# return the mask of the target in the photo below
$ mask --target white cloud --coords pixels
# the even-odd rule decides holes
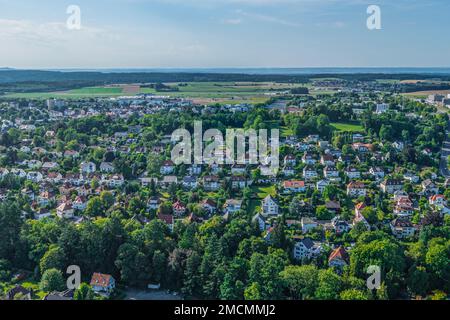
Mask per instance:
[[[299,27],[301,25],[300,24],[296,22],[290,21],[273,16],[269,15],[256,13],[252,13],[241,10],[237,10],[236,13],[245,17],[256,20],[266,22],[284,25],[285,26],[295,27]]]
[[[237,18],[235,19],[226,19],[222,20],[222,23],[227,24],[234,25],[238,25],[242,23],[243,22],[242,19]]]

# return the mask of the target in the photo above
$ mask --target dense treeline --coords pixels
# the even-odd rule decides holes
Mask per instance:
[[[357,240],[351,255],[350,264],[341,275],[327,268],[326,259],[328,251],[307,265],[297,265],[289,255],[291,244],[285,237],[283,228],[279,227],[269,242],[264,241],[246,213],[240,212],[229,221],[217,216],[200,225],[194,222],[177,222],[172,233],[162,221],[154,220],[144,226],[130,216],[123,210],[108,211],[107,217],[85,222],[77,226],[60,220],[45,219],[40,221],[22,219],[19,202],[9,201],[0,205],[0,277],[4,280],[8,278],[15,267],[25,268],[34,272],[36,278],[48,278],[55,269],[64,272],[68,265],[80,265],[84,281],[88,281],[91,274],[100,271],[114,275],[122,284],[142,288],[151,283],[161,283],[163,287],[179,291],[188,297],[215,299],[377,299],[398,298],[407,293],[425,295],[431,290],[442,290],[448,292],[450,241],[448,220],[445,226],[427,226],[421,231],[418,242],[406,245],[381,231],[365,232],[354,231],[353,235]],[[369,292],[365,283],[367,266],[375,264],[382,266],[383,283],[380,289]]]

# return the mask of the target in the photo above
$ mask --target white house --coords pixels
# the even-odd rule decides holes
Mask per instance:
[[[82,162],[80,165],[80,172],[83,174],[90,174],[95,172],[96,170],[96,165],[92,162]]]
[[[335,178],[339,177],[339,173],[338,169],[334,166],[327,166],[323,169],[323,173],[325,177],[329,179],[331,178]]]
[[[389,104],[385,103],[379,103],[381,104],[377,104],[376,107],[375,113],[377,114],[381,114],[387,112],[389,109]]]
[[[380,186],[381,190],[385,193],[392,194],[396,191],[402,190],[403,188],[403,183],[401,180],[395,179],[387,179],[382,182],[381,182]]]
[[[242,200],[236,199],[227,199],[223,207],[224,209],[224,213],[227,214],[232,214],[240,210],[241,210],[242,204]]]
[[[359,179],[361,177],[361,173],[360,172],[357,168],[353,167],[347,167],[344,172],[346,176],[347,176],[351,179]]]
[[[347,195],[351,197],[353,197],[366,196],[367,190],[364,183],[360,182],[352,181],[347,186]]]
[[[262,201],[261,205],[262,209],[262,215],[267,217],[268,216],[275,216],[279,214],[279,207],[278,205],[273,199],[270,195],[267,195]]]
[[[305,179],[306,180],[310,180],[314,179],[318,177],[318,174],[314,167],[307,165],[303,170],[303,175]]]
[[[406,238],[413,236],[415,232],[415,228],[409,220],[405,218],[397,218],[393,220],[392,220],[390,224],[390,227],[392,232],[396,237],[401,239]]]
[[[57,209],[57,216],[60,218],[73,218],[74,214],[74,210],[72,204],[69,202],[64,202],[58,206]]]
[[[100,171],[106,173],[112,173],[116,170],[115,169],[113,165],[111,162],[102,162],[100,165]]]
[[[330,182],[328,180],[322,179],[323,180],[319,180],[316,184],[316,189],[320,192],[322,193],[329,184],[330,186]]]
[[[42,181],[43,179],[43,175],[39,172],[28,172],[26,176],[27,179],[32,181],[36,183],[38,183]]]
[[[302,233],[306,233],[311,230],[317,227],[318,225],[318,223],[314,220],[310,218],[306,217],[302,217],[301,221]]]
[[[322,248],[320,244],[316,244],[309,238],[305,238],[297,241],[295,243],[293,250],[293,256],[295,260],[309,259],[320,254]]]

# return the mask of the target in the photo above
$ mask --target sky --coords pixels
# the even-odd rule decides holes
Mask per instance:
[[[241,67],[450,67],[450,1],[444,0],[192,0],[0,0],[0,67],[27,68],[188,68]],[[378,5],[381,11],[381,30],[368,30],[366,22],[369,16],[367,9],[369,5]],[[67,29],[67,9],[71,4],[80,7],[81,30]]]

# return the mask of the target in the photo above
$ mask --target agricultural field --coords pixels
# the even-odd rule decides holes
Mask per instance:
[[[192,99],[194,102],[204,104],[234,104],[245,103],[256,104],[263,103],[269,100],[272,94],[278,91],[289,90],[301,86],[297,84],[266,82],[255,83],[249,82],[193,82],[189,83],[165,83],[166,86],[175,88],[173,90],[161,91],[157,91],[153,88],[148,86],[130,85],[113,85],[101,87],[89,87],[64,91],[48,92],[16,93],[12,93],[2,96],[5,98],[17,98],[40,99],[56,98],[63,99],[76,99],[94,97],[115,97],[125,95],[152,94]]]

